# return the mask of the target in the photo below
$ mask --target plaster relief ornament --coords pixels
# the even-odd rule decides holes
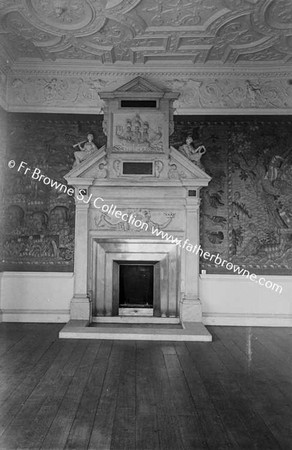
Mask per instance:
[[[122,210],[125,220],[116,221],[110,217],[115,215],[116,208],[112,205],[108,212],[109,213],[101,212],[103,213],[98,213],[94,219],[95,225],[97,229],[113,229],[117,231],[149,231],[154,228],[161,230],[167,228],[170,223],[172,222],[176,215],[174,212],[165,212],[160,214],[160,219],[166,218],[166,220],[158,222],[154,221],[150,210],[136,209],[130,209]]]
[[[32,3],[36,11],[44,17],[49,23],[66,24],[73,24],[79,23],[83,20],[86,13],[86,10],[84,2],[80,0],[53,0],[49,2],[45,0],[32,0]]]
[[[10,39],[3,38],[8,52],[13,60],[20,62],[23,57],[39,58],[50,62],[52,58],[68,60],[77,59],[80,64],[88,60],[97,61],[101,65],[114,64],[120,61],[126,61],[136,65],[160,62],[168,63],[170,57],[179,64],[182,60],[191,63],[229,64],[235,67],[253,61],[257,66],[274,61],[284,66],[291,61],[291,0],[209,0],[17,0],[0,0],[0,10],[5,30]],[[183,86],[183,102],[188,104],[213,101],[219,103],[221,99],[220,91],[225,89],[225,76],[223,82],[216,83],[210,88],[215,90],[210,93],[208,81],[204,80],[187,81],[188,86]],[[245,89],[249,98],[245,101],[251,103],[267,96],[260,92],[253,92],[256,87],[247,85]],[[280,80],[275,79],[275,90],[279,90]],[[188,101],[187,89],[194,98]],[[219,84],[218,99],[215,84]],[[227,98],[227,103],[233,103],[232,99]],[[261,86],[266,83],[261,78]]]
[[[117,177],[120,177],[121,175],[121,161],[119,160],[115,160],[113,164],[113,168]]]
[[[91,155],[98,150],[96,146],[93,142],[93,135],[88,133],[87,137],[87,141],[83,141],[73,145],[73,148],[79,147],[80,151],[75,151],[74,153],[75,161],[73,167],[75,167],[80,164],[84,161]],[[83,146],[82,148],[82,144],[84,144]]]
[[[200,161],[202,156],[206,153],[206,148],[202,145],[196,148],[194,148],[192,136],[188,136],[186,139],[186,143],[179,147],[179,151],[183,154],[189,159],[196,165],[200,168],[204,170],[204,168]]]
[[[179,171],[177,166],[171,159],[168,164],[169,165],[168,178],[171,179],[176,179],[180,180],[184,178],[187,178],[187,176],[183,171]]]
[[[105,161],[103,162],[101,162],[98,166],[97,177],[100,178],[107,178],[108,174],[107,162]]]

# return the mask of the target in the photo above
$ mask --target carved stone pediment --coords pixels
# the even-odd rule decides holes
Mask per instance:
[[[161,93],[163,96],[164,92],[153,83],[139,76],[129,82],[118,88],[114,91],[112,91],[116,94],[120,93],[119,92],[123,93],[128,92],[126,93],[137,92],[145,92],[149,93],[150,92],[154,92],[157,94]]]

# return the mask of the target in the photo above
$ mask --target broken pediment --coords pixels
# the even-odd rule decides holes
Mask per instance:
[[[138,155],[134,158],[128,155],[123,155],[113,154],[107,155],[104,146],[101,150],[94,154],[77,166],[72,169],[65,177],[69,184],[86,184],[90,185],[97,181],[105,183],[112,180],[123,186],[128,184],[137,186],[142,184],[155,185],[160,182],[167,182],[171,184],[180,182],[184,185],[196,186],[198,187],[207,185],[211,179],[204,171],[173,147],[171,147],[169,156],[161,154],[151,155]]]

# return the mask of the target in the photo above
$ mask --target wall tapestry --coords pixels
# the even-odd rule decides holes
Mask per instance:
[[[93,132],[96,145],[101,147],[105,142],[105,137],[102,132],[102,117],[98,116],[42,114],[17,114],[9,113],[7,122],[8,146],[6,157],[5,181],[4,186],[4,218],[3,229],[1,233],[1,252],[2,270],[39,271],[73,271],[74,251],[74,198],[43,183],[33,180],[31,176],[24,175],[24,170],[17,171],[18,164],[24,160],[30,168],[39,168],[43,174],[55,181],[67,184],[63,176],[71,170],[74,160],[74,144],[83,140],[89,132]],[[16,160],[15,168],[10,169],[6,166],[9,160]]]
[[[213,178],[209,186],[201,190],[201,247],[211,254],[219,254],[221,258],[239,265],[255,273],[263,273],[291,275],[292,265],[292,119],[284,116],[249,116],[223,117],[175,116],[175,128],[170,144],[177,148],[183,144],[188,135],[192,136],[196,147],[203,144],[207,150],[202,159],[206,172]],[[53,189],[7,167],[8,160],[25,161],[31,167],[37,167],[50,178],[66,184],[63,177],[72,167],[74,160],[74,144],[85,139],[88,132],[94,134],[94,141],[98,148],[105,144],[106,138],[102,131],[102,116],[83,115],[31,114],[8,113],[7,118],[7,152],[5,160],[4,198],[2,212],[1,253],[1,270],[49,271],[73,271],[74,231],[74,198],[57,192]],[[203,259],[200,267],[210,273],[221,273],[223,269]]]
[[[174,134],[171,138],[175,147],[186,135],[191,134],[196,144],[204,143],[207,151],[203,158],[203,162],[206,172],[213,178],[209,185],[201,191],[202,204],[201,215],[201,247],[211,254],[219,254],[221,258],[239,265],[254,273],[287,274],[291,275],[292,265],[292,120],[286,117],[228,117],[196,118],[192,116],[176,117]],[[217,267],[209,261],[201,259],[201,267],[211,273],[222,272],[222,268]]]

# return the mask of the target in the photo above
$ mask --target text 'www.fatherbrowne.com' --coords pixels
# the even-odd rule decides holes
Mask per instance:
[[[215,262],[216,267],[222,267],[239,275],[244,276],[249,279],[249,280],[274,291],[281,294],[283,289],[282,286],[269,280],[264,277],[259,277],[255,274],[245,269],[226,260],[221,258],[218,253],[215,255],[203,250],[200,244],[193,245],[188,239],[182,240],[152,226],[151,233],[156,236],[169,242],[172,243],[185,250],[192,253],[198,254],[205,259]]]

